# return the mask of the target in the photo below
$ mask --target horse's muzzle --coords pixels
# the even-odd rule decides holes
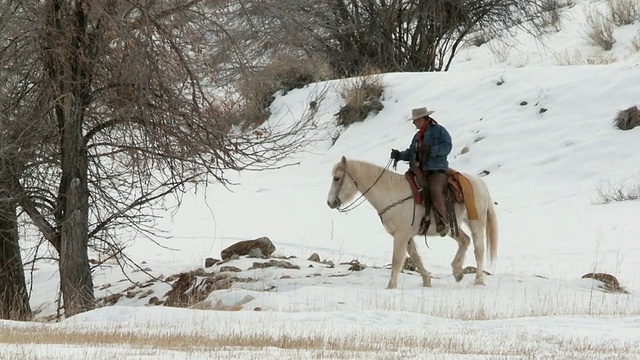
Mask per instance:
[[[327,200],[327,205],[332,209],[338,208],[339,207],[341,203],[339,199],[335,199],[332,201]]]

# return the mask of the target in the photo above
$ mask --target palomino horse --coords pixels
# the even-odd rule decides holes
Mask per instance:
[[[404,175],[386,169],[366,162],[347,159],[343,156],[340,162],[334,166],[332,173],[333,177],[327,203],[330,208],[339,208],[342,204],[351,203],[359,191],[376,210],[386,230],[394,239],[391,277],[387,288],[391,289],[396,288],[398,275],[404,263],[407,251],[422,277],[424,287],[431,287],[431,276],[424,266],[416,248],[413,237],[419,234],[421,221],[426,209],[421,205],[414,205],[411,188]],[[488,248],[488,257],[491,262],[497,257],[497,220],[492,200],[486,185],[480,178],[467,174],[463,174],[470,182],[472,186],[479,220],[470,220],[464,204],[458,203],[454,205],[456,216],[460,224],[467,224],[471,232],[476,262],[475,285],[484,285],[484,257],[485,249],[484,238],[486,233],[486,244]],[[464,276],[462,266],[465,254],[470,242],[470,238],[460,226],[459,236],[453,238],[458,242],[459,248],[451,264],[455,281],[461,281]],[[427,229],[427,236],[436,236],[435,225]],[[432,210],[431,215],[431,224],[435,223]]]

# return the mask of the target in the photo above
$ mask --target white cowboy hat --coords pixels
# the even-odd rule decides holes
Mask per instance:
[[[430,111],[425,107],[420,108],[412,109],[412,116],[409,120],[413,121],[413,120],[424,117],[428,116],[434,113],[434,111]]]

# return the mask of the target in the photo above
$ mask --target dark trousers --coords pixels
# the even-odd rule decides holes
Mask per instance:
[[[444,170],[426,171],[426,178],[428,185],[429,193],[434,211],[434,216],[437,224],[441,224],[446,223],[445,194],[445,187],[447,183],[448,176]]]

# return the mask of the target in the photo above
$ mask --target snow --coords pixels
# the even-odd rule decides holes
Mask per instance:
[[[323,358],[435,359],[550,358],[640,358],[640,230],[638,226],[640,200],[600,204],[599,190],[640,184],[640,128],[621,132],[612,123],[617,112],[640,103],[640,57],[629,44],[640,23],[615,29],[616,45],[606,54],[583,41],[585,10],[598,2],[582,1],[568,9],[563,30],[549,35],[543,45],[522,33],[504,59],[491,53],[491,44],[464,49],[447,73],[386,73],[382,111],[346,128],[336,127],[334,115],[340,108],[339,81],[314,84],[275,98],[269,124],[280,126],[295,121],[306,111],[309,102],[326,93],[317,113],[319,125],[308,150],[289,160],[300,165],[269,171],[229,175],[240,184],[228,190],[215,184],[187,195],[178,211],[162,216],[157,227],[168,232],[170,239],[156,239],[163,247],[131,234],[127,253],[156,278],[202,268],[206,257],[218,258],[221,250],[240,240],[268,236],[277,248],[275,255],[301,269],[249,269],[262,259],[243,258],[203,270],[215,274],[222,266],[233,265],[243,270],[233,275],[256,281],[236,282],[230,289],[213,291],[195,310],[148,305],[149,297],[123,297],[113,306],[106,306],[56,323],[0,321],[0,333],[49,331],[79,334],[101,332],[153,337],[184,337],[187,343],[200,336],[211,340],[211,346],[160,346],[104,342],[71,343],[60,340],[5,343],[0,348],[0,358],[49,359],[103,358],[154,359],[226,358],[230,359]],[[473,274],[457,283],[450,273],[456,242],[449,238],[415,238],[423,261],[434,277],[432,288],[423,288],[416,272],[406,271],[399,276],[398,289],[385,290],[390,274],[392,241],[368,202],[345,215],[326,206],[332,167],[343,156],[385,166],[391,148],[406,149],[415,130],[408,120],[412,108],[424,106],[436,111],[432,116],[450,131],[454,144],[449,160],[451,168],[473,174],[488,171],[484,179],[496,204],[499,229],[498,259],[485,278],[486,286],[473,286]],[[58,282],[56,265],[41,262],[26,279],[33,288],[31,303],[39,319],[55,314]],[[95,272],[96,297],[123,292],[130,284],[115,264],[106,264]],[[604,292],[599,281],[580,278],[591,271],[614,274],[629,294]],[[172,288],[168,283],[150,282],[147,273],[127,267],[127,275],[134,281],[147,284],[159,298]],[[613,64],[589,66],[585,60],[600,56],[616,57]],[[559,53],[580,54],[581,60],[568,65],[557,59]],[[313,252],[336,266],[306,260]],[[354,259],[367,267],[361,271],[347,270]],[[463,264],[475,266],[471,247]],[[306,340],[315,345],[297,347],[290,342]],[[233,336],[247,341],[223,342]],[[330,137],[340,134],[334,145]]]

